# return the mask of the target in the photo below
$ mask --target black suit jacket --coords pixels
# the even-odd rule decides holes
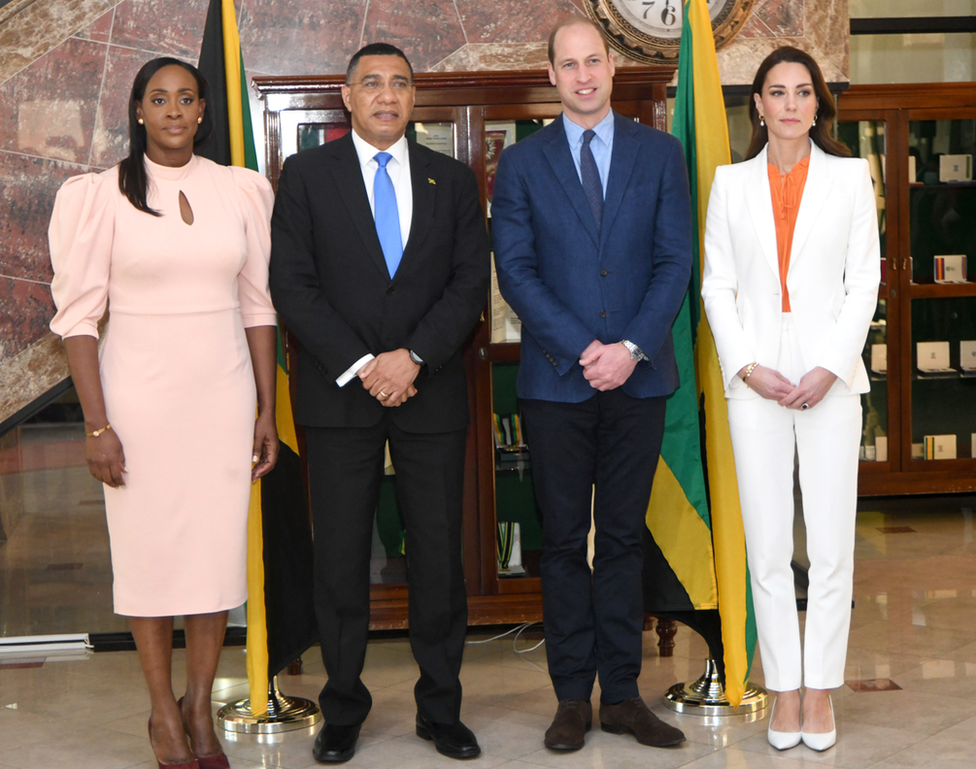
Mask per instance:
[[[385,410],[355,379],[340,389],[335,380],[361,357],[401,348],[413,349],[426,363],[416,381],[417,395],[389,412],[400,428],[412,432],[442,432],[465,428],[468,422],[467,389],[460,349],[486,304],[490,271],[488,240],[474,172],[464,164],[412,142],[408,143],[413,195],[413,213],[410,232],[396,276],[390,278],[376,231],[351,134],[328,144],[293,155],[283,167],[272,219],[271,292],[276,309],[300,344],[295,417],[299,424],[320,427],[366,427],[378,423]]]

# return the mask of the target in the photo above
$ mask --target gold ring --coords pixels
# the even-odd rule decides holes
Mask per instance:
[[[389,396],[388,394],[381,390],[379,393],[381,397],[386,398],[390,397]]]

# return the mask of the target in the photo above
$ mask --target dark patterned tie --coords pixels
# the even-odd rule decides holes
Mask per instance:
[[[596,133],[591,129],[583,132],[583,143],[580,154],[580,161],[582,186],[592,212],[598,232],[601,228],[604,203],[603,189],[598,168],[589,145]]]

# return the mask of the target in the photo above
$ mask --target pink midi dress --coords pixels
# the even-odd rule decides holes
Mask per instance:
[[[256,392],[245,332],[246,327],[274,325],[276,318],[268,290],[269,220],[274,197],[266,179],[254,171],[222,166],[195,155],[183,168],[163,167],[145,159],[149,180],[148,203],[161,217],[138,211],[118,190],[118,168],[71,178],[59,190],[49,231],[56,313],[50,327],[60,336],[98,335],[99,322],[108,308],[108,322],[100,352],[100,369],[108,419],[123,445],[126,471],[124,488],[104,488],[113,570],[115,612],[124,616],[155,617],[212,613],[241,605],[247,598],[245,575],[246,536]],[[193,224],[184,222],[178,205],[181,191],[192,209]]]

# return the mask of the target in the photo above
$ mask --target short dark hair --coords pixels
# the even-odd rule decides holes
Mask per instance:
[[[596,30],[600,37],[608,57],[610,57],[610,47],[609,40],[605,31],[598,23],[587,17],[575,16],[567,16],[557,23],[550,33],[548,40],[548,59],[550,64],[555,65],[555,57],[554,45],[556,36],[558,32],[565,28],[576,25],[584,25],[589,26]]]
[[[395,56],[401,58],[407,65],[410,72],[411,81],[414,76],[414,72],[409,60],[403,51],[395,46],[387,43],[370,43],[363,47],[352,56],[347,67],[345,78],[345,82],[347,85],[351,84],[352,79],[358,66],[360,59],[366,56]]]
[[[827,154],[848,158],[852,154],[848,147],[833,137],[833,123],[837,115],[837,111],[834,98],[826,84],[825,79],[819,66],[810,54],[792,46],[783,46],[776,49],[765,58],[758,69],[751,88],[749,102],[749,113],[753,131],[745,159],[751,159],[759,154],[768,141],[768,129],[760,123],[760,118],[754,96],[761,95],[769,72],[772,68],[781,63],[797,63],[805,66],[810,74],[813,87],[818,100],[816,123],[809,131],[810,139]]]
[[[171,57],[159,57],[149,61],[140,68],[133,81],[128,104],[129,155],[120,162],[118,183],[121,193],[140,211],[159,216],[158,212],[149,207],[147,200],[147,178],[145,170],[144,158],[147,146],[146,128],[138,122],[137,106],[141,101],[150,80],[158,71],[168,66],[179,66],[194,76],[198,90],[198,98],[205,102],[204,114],[194,137],[194,149],[202,144],[214,129],[213,109],[209,84],[198,68],[184,61]]]

